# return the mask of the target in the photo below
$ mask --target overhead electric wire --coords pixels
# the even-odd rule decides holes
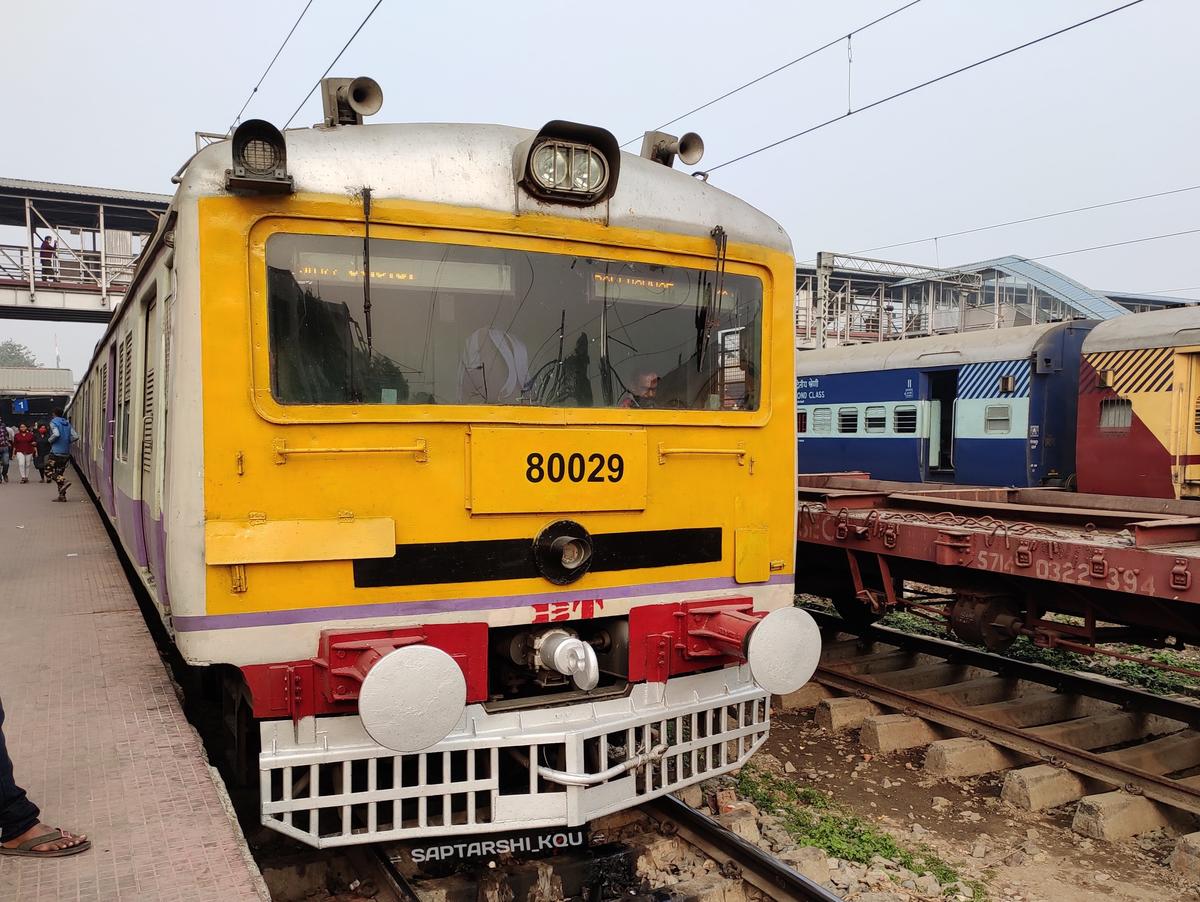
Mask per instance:
[[[656,130],[661,130],[679,121],[705,109],[750,87],[854,36],[922,2],[922,0],[909,0],[911,1],[871,21],[806,52],[802,55],[708,101],[658,126]],[[620,146],[624,147],[639,140],[641,136],[623,142]]]
[[[1036,261],[1071,255],[1103,249],[1111,248],[1141,243],[1175,237],[1200,233],[1200,227],[1186,230],[1097,245],[1066,251],[1027,257],[1018,258],[1024,261]]]
[[[313,85],[282,128],[286,129],[298,114],[304,105],[320,85],[321,81],[325,78],[374,14],[384,0],[377,1],[358,26],[342,48],[334,58],[326,69]]]
[[[930,241],[939,241],[949,238],[962,236],[1014,225],[1043,220],[1060,216],[1104,208],[1192,191],[1200,189],[1200,185],[1188,186],[1111,201],[1093,204],[996,223],[988,225],[933,235],[908,241],[867,248],[853,253],[860,254],[914,245]]]
[[[255,85],[227,131],[227,135],[231,133],[264,81],[312,4],[314,0],[309,0],[306,4],[284,39],[280,46]]]
[[[1159,289],[1143,292],[1135,292],[1142,294],[1165,294],[1200,290],[1200,285],[1197,285],[1180,288]]]
[[[1074,255],[1099,250],[1125,246],[1200,233],[1200,228],[1190,229],[1096,245],[1064,251],[1025,257],[1018,255],[1015,259],[1025,262],[1031,262],[1065,256]],[[1194,290],[1200,286],[1187,287],[1189,288],[1164,289],[1149,293],[1167,293]],[[806,261],[798,266],[811,265],[814,261]]]
[[[798,132],[739,155],[705,170],[708,174],[829,126],[857,114],[887,103],[973,69],[1067,33],[1142,3],[1145,0],[1132,0],[1122,5],[976,61],[874,101],[856,109],[852,109]]]

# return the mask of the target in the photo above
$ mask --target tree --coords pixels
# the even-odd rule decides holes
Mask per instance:
[[[38,367],[39,363],[33,353],[28,347],[13,340],[0,341],[0,366],[13,367]]]

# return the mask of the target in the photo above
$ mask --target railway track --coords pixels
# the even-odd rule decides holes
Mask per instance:
[[[632,837],[618,842],[605,842],[602,836],[588,849],[549,858],[478,861],[458,867],[452,875],[429,879],[413,873],[403,844],[376,844],[350,853],[363,873],[371,875],[383,898],[412,902],[472,900],[499,902],[525,898],[545,901],[567,898],[601,902],[606,899],[657,900],[716,898],[719,884],[741,884],[748,899],[763,898],[788,902],[838,902],[840,897],[729,830],[714,819],[669,795],[639,807]],[[709,859],[716,865],[704,879],[655,886],[653,877],[641,875],[639,861],[646,857],[662,860],[675,854],[662,849],[664,845],[679,844],[701,859]],[[723,893],[721,898],[737,898]]]
[[[843,697],[822,701],[817,718],[835,729],[861,725],[863,743],[883,752],[928,745],[925,770],[942,777],[966,777],[1006,770],[1003,798],[1034,811],[1077,802],[1074,828],[1098,839],[1120,839],[1162,827],[1193,831],[1200,817],[1200,704],[1184,699],[1161,696],[1123,684],[1015,660],[951,642],[877,626],[855,626],[831,615],[814,612],[827,635],[826,651],[814,680]]]

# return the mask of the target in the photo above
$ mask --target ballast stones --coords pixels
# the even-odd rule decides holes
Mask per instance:
[[[412,645],[389,652],[371,668],[364,679],[359,699],[359,713],[365,729],[375,741],[398,752],[419,752],[442,741],[463,717],[466,701],[466,683],[462,670],[452,657],[442,650],[426,645]]]
[[[816,622],[806,611],[796,607],[786,607],[773,611],[755,625],[749,636],[746,656],[754,681],[770,693],[782,695],[796,691],[810,680],[819,662],[821,651],[821,634]]]

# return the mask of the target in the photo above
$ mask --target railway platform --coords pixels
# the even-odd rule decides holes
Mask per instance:
[[[8,902],[35,900],[266,900],[266,889],[231,810],[221,780],[210,768],[198,735],[189,724],[99,516],[77,479],[68,504],[51,503],[52,486],[17,483],[14,465],[11,482],[0,487],[0,692],[6,712],[5,733],[17,779],[42,810],[43,822],[88,834],[93,849],[72,857],[49,859],[0,857],[0,897]]]

